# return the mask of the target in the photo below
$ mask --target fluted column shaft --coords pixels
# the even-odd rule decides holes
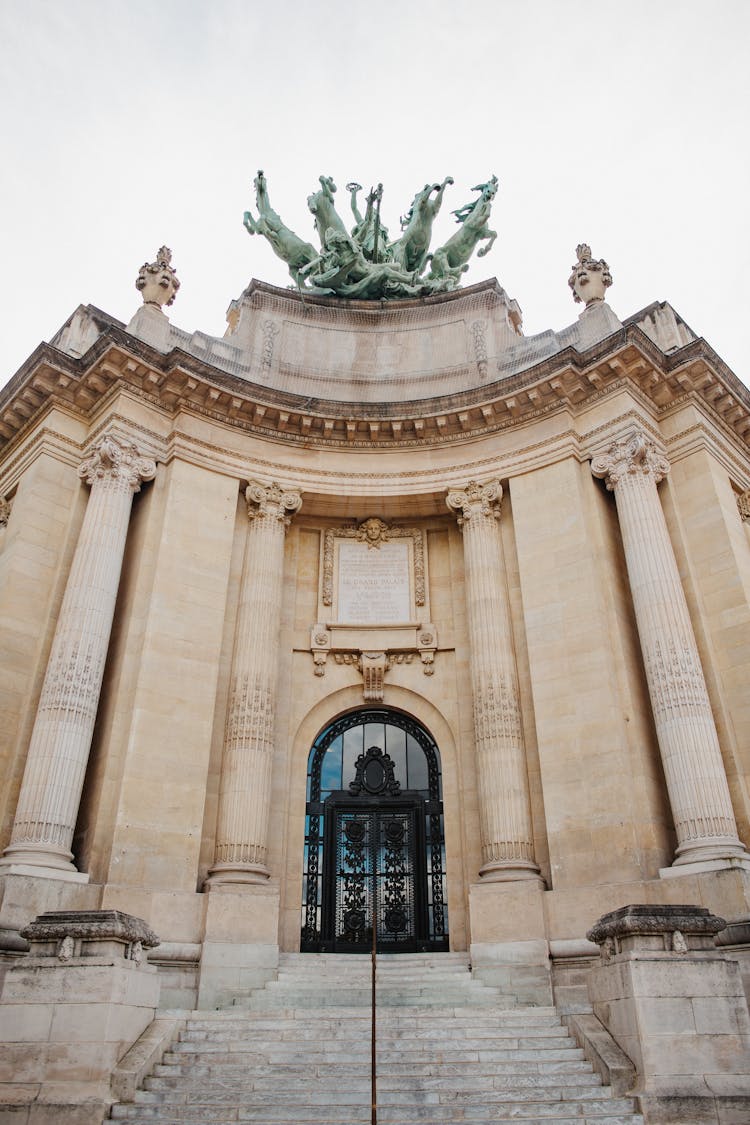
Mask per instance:
[[[458,522],[463,531],[467,605],[474,720],[477,756],[482,866],[479,873],[485,880],[500,881],[539,877],[534,857],[525,750],[520,712],[517,677],[498,521],[502,488],[497,480],[483,486],[471,481],[463,491],[450,492],[447,498],[448,507],[459,513]]]
[[[701,663],[685,597],[656,485],[669,472],[669,463],[642,432],[636,431],[629,438],[613,443],[605,455],[593,459],[592,474],[605,480],[607,488],[614,492],[653,715],[678,842],[675,865],[708,860],[723,860],[746,855],[738,836],[724,766]]]
[[[292,516],[301,506],[301,497],[297,491],[283,491],[276,483],[268,487],[252,482],[246,490],[249,525],[233,656],[222,765],[215,858],[208,883],[255,883],[267,880],[267,842],[275,730],[276,689],[283,580],[284,538]]]
[[[133,496],[143,482],[155,476],[155,462],[140,456],[135,446],[105,437],[79,468],[79,475],[92,486],[59,615],[32,734],[10,843],[1,865],[26,864],[73,873],[71,845],[90,750],[112,625]]]

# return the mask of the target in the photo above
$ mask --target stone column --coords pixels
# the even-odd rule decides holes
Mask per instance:
[[[480,823],[483,864],[479,873],[487,881],[507,881],[540,877],[534,857],[525,750],[520,713],[517,678],[499,528],[501,485],[497,480],[481,485],[472,480],[463,491],[451,491],[447,498],[448,507],[456,513],[463,533],[474,723],[477,753]]]
[[[267,880],[267,839],[275,728],[275,706],[283,575],[284,538],[292,516],[302,507],[298,490],[284,490],[276,483],[266,486],[252,481],[246,490],[247,510],[250,522],[236,629],[222,763],[215,859],[207,881],[209,886],[219,883],[258,883]]]
[[[155,461],[140,456],[136,446],[105,437],[79,467],[79,475],[92,487],[58,619],[32,735],[10,843],[6,849],[0,868],[31,865],[36,873],[81,879],[72,862],[71,845],[90,749],[115,606],[133,496],[143,481],[155,477]]]
[[[669,470],[669,463],[642,432],[636,430],[627,438],[614,442],[606,453],[593,459],[591,469],[614,492],[636,618],[658,740],[678,842],[674,866],[704,861],[716,866],[748,862],[748,857],[738,835],[719,743],[687,604],[656,487]]]

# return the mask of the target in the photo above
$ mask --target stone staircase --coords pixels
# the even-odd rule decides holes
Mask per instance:
[[[377,1118],[379,1125],[461,1125],[515,1122],[532,1125],[643,1125],[630,1098],[615,1098],[592,1071],[552,1008],[502,1008],[496,990],[472,978],[465,954],[379,956],[378,960],[377,1062]],[[131,1104],[113,1105],[110,1119],[144,1125],[235,1125],[242,1122],[260,1125],[367,1125],[371,1120],[370,960],[367,956],[283,955],[278,978],[231,1010],[194,1013],[185,1030]]]

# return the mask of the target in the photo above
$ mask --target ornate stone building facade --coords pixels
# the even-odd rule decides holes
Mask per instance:
[[[52,342],[39,347],[1,394],[0,608],[4,668],[0,731],[0,937],[8,964],[26,948],[19,932],[44,911],[122,911],[144,920],[162,942],[153,952],[164,1007],[222,1007],[274,976],[280,951],[369,949],[375,900],[378,941],[388,950],[470,950],[473,968],[515,1003],[581,1003],[597,949],[585,936],[600,916],[630,903],[700,905],[734,924],[718,938],[742,958],[750,893],[750,393],[668,304],[655,304],[621,322],[605,302],[580,288],[585,310],[570,328],[525,338],[519,308],[493,280],[435,297],[379,303],[300,295],[255,282],[231,305],[224,339],[179,330],[159,308],[172,294],[168,258],[161,299],[144,304],[127,327],[93,307],[80,307]]]

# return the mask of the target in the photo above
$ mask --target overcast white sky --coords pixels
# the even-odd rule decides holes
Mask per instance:
[[[749,223],[750,2],[744,0],[453,0],[360,2],[352,0],[0,0],[0,104],[3,168],[0,183],[3,265],[0,287],[0,385],[6,381],[42,339],[49,339],[79,304],[92,303],[127,322],[141,302],[134,285],[138,267],[166,242],[183,285],[169,316],[180,327],[222,335],[227,305],[255,277],[286,286],[289,276],[266,242],[243,231],[242,212],[256,207],[251,183],[259,166],[266,171],[272,204],[299,235],[314,240],[306,199],[322,173],[334,176],[345,206],[345,182],[384,183],[383,218],[393,234],[413,195],[425,182],[453,175],[432,246],[450,232],[450,210],[473,198],[470,187],[496,173],[501,184],[492,215],[499,237],[488,257],[473,262],[466,284],[494,275],[523,308],[526,334],[563,327],[579,315],[566,283],[580,240],[609,262],[615,280],[608,300],[623,319],[655,299],[667,299],[750,385],[748,233]]]

